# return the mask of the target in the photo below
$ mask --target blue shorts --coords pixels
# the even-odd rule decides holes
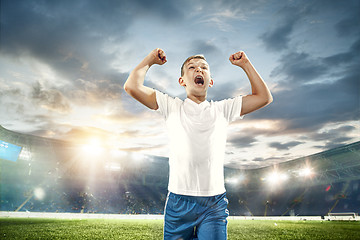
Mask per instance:
[[[228,201],[226,197],[226,193],[210,197],[202,197],[178,195],[170,192],[167,198],[165,209],[164,236],[165,240],[191,239],[208,240],[214,239],[215,240],[227,239],[227,217],[230,215],[227,209]]]

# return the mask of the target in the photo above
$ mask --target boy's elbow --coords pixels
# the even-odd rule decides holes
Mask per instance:
[[[127,84],[125,81],[125,84],[123,86],[124,91],[128,93],[129,89]]]
[[[123,87],[124,91],[129,95],[139,101],[142,102],[142,100],[141,100],[144,96],[144,92],[142,88],[139,86],[130,82],[126,82]]]
[[[123,86],[124,91],[130,95],[132,95],[133,89],[133,87],[129,86],[131,85],[127,83],[129,82],[125,82],[125,84]]]
[[[264,99],[263,106],[266,106],[273,102],[273,98],[271,94],[270,94],[265,98]]]

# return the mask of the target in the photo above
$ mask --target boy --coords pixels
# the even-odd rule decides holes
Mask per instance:
[[[146,73],[153,64],[164,65],[167,61],[166,56],[163,50],[157,48],[150,53],[130,74],[124,86],[125,91],[137,100],[149,108],[157,111],[165,118],[170,140],[170,154],[169,161],[170,169],[168,189],[169,193],[167,199],[165,209],[164,239],[227,239],[227,219],[228,215],[226,193],[224,185],[224,178],[223,167],[226,139],[226,128],[229,123],[239,117],[263,107],[272,101],[272,96],[268,88],[243,51],[231,55],[229,59],[231,63],[242,68],[248,76],[252,89],[252,94],[216,102],[206,100],[208,87],[213,87],[213,80],[210,75],[210,68],[203,55],[197,55],[187,58],[181,68],[181,76],[178,81],[180,85],[184,87],[188,97],[183,101],[178,98],[174,98],[143,85]]]

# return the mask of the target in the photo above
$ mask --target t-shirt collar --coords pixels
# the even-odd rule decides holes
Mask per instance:
[[[187,104],[189,104],[200,107],[205,107],[210,105],[210,103],[206,100],[200,103],[199,104],[195,102],[189,98],[186,98],[184,102]]]

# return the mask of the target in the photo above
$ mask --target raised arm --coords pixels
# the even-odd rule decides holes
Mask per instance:
[[[162,49],[157,48],[148,54],[130,74],[127,80],[124,85],[124,90],[131,96],[149,108],[156,110],[158,107],[156,100],[156,96],[155,91],[151,88],[144,86],[145,75],[149,69],[152,65],[157,64],[162,65],[166,63],[166,55]]]
[[[242,68],[247,75],[251,85],[252,90],[252,94],[243,97],[241,115],[244,115],[259,109],[271,103],[273,100],[271,93],[266,84],[263,80],[250,61],[247,57],[245,53],[241,51],[231,55],[229,59],[231,63]]]

